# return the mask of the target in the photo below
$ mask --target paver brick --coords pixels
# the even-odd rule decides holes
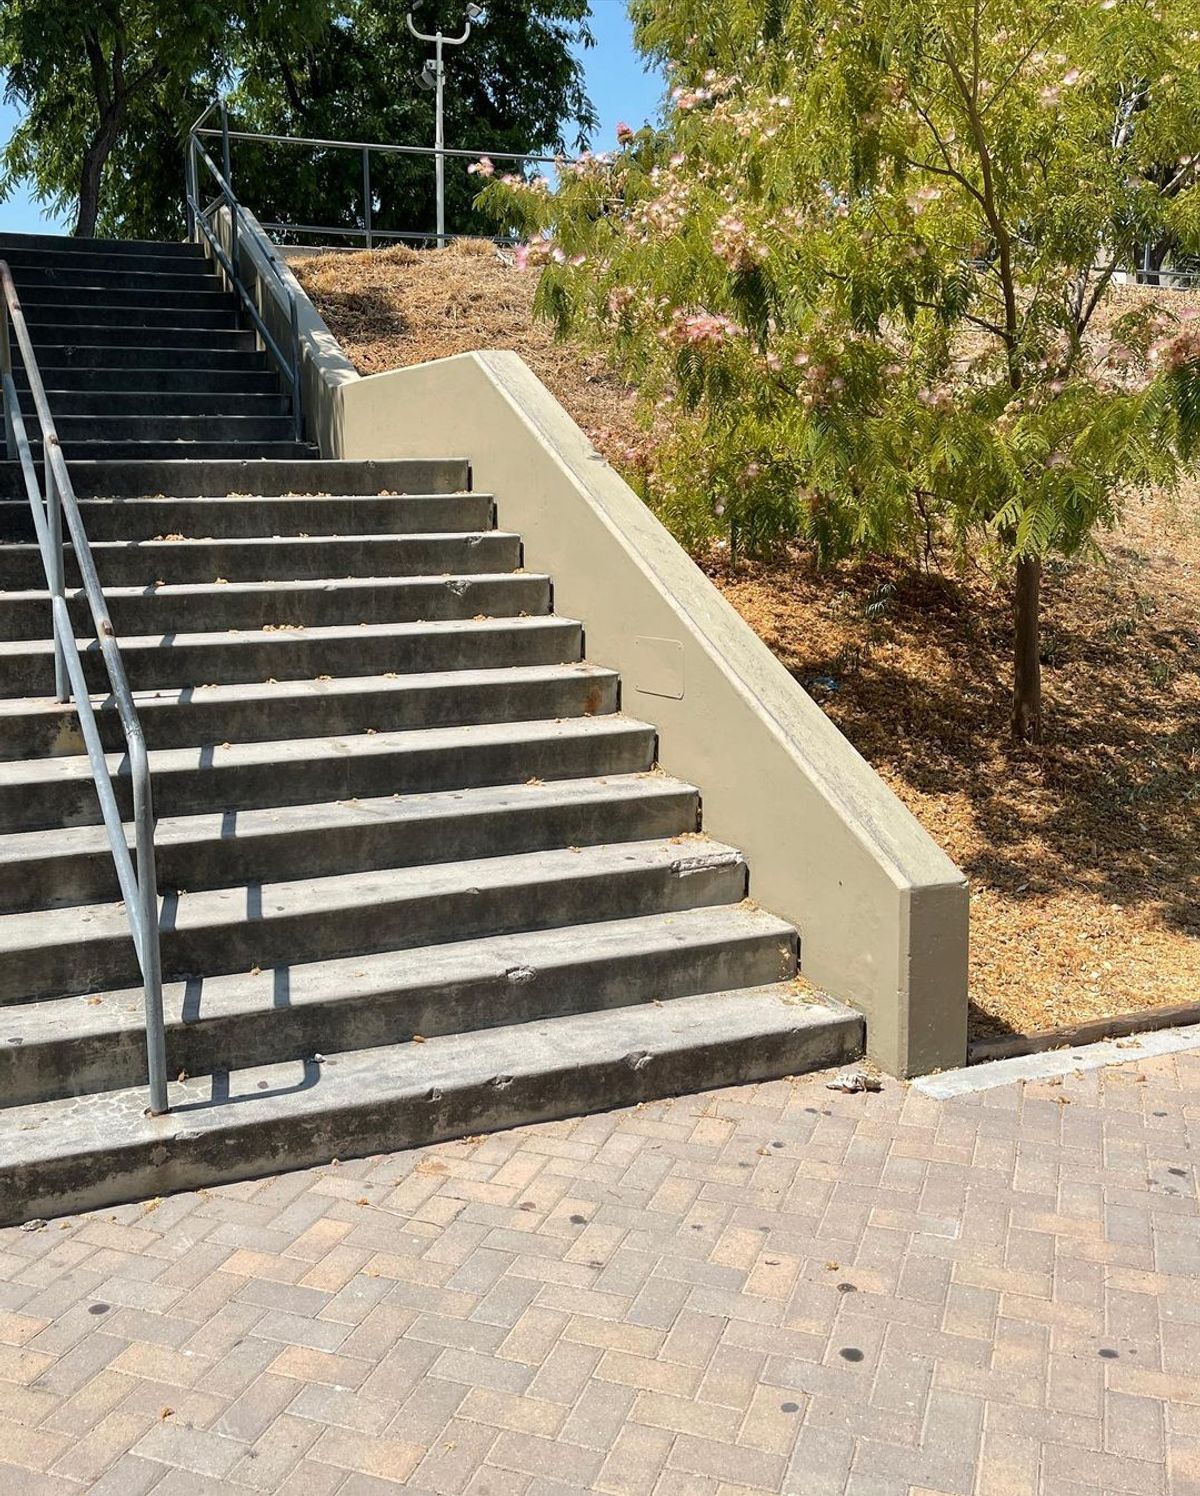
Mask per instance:
[[[1062,1087],[1008,1085],[943,1104],[891,1082],[878,1095],[830,1096],[819,1077],[743,1088],[267,1179],[0,1235],[0,1496],[146,1496],[272,1491],[273,1496],[569,1496],[1178,1496],[1200,1496],[1200,1230],[1190,1159],[1200,1128],[1200,1057],[1136,1061],[1147,1082],[1134,1085],[1119,1068],[1064,1078]]]

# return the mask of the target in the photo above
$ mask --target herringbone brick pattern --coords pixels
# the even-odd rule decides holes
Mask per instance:
[[[591,1491],[638,1496],[724,1496],[752,1492],[836,1496],[1200,1496],[1200,1237],[1193,1146],[1200,1131],[1200,1055],[1182,1055],[939,1104],[893,1083],[880,1095],[836,1095],[820,1076],[728,1091],[268,1179],[0,1234],[0,1492],[3,1496],[270,1492],[322,1496],[396,1492],[544,1496]]]

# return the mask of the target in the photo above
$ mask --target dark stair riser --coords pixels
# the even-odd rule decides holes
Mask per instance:
[[[90,311],[101,312],[105,321],[132,314],[137,321],[143,315],[165,322],[173,321],[169,313],[177,313],[186,320],[198,312],[238,313],[240,299],[223,289],[218,280],[195,282],[182,289],[138,287],[126,288],[99,285],[57,286],[18,284],[18,292],[26,317],[42,321],[71,320]]]
[[[336,691],[292,693],[284,686],[268,696],[251,693],[231,701],[215,692],[195,694],[185,703],[171,697],[139,703],[140,723],[150,748],[242,741],[262,741],[498,722],[550,720],[573,716],[606,714],[618,708],[617,678],[606,673],[578,670],[547,678],[516,679],[459,677],[451,685],[436,677],[381,689],[369,679]],[[65,707],[42,712],[0,717],[0,759],[10,760],[85,751],[74,710]],[[108,753],[124,749],[124,736],[111,709],[97,714],[101,740]]]
[[[299,961],[327,959],[522,930],[541,929],[740,902],[747,890],[745,863],[731,862],[679,871],[668,865],[642,866],[632,860],[626,870],[548,878],[539,885],[512,882],[455,890],[439,889],[406,897],[396,891],[365,906],[279,914],[266,907],[257,916],[242,920],[232,903],[228,922],[201,928],[174,929],[174,895],[167,895],[162,918],[161,947],[163,980],[177,980],[196,973],[219,975]],[[139,968],[129,933],[95,936],[81,923],[75,944],[10,950],[0,971],[0,1004],[93,993],[139,981]]]
[[[119,542],[92,542],[92,554],[103,586],[153,585],[157,581],[172,583],[203,583],[343,577],[374,577],[490,573],[514,570],[521,565],[519,537],[502,532],[480,532],[467,536],[444,535],[397,537],[315,537],[283,543],[270,540],[215,540],[146,542],[126,545]],[[45,571],[36,545],[0,547],[0,588],[34,591],[45,586]],[[67,586],[79,585],[74,550],[67,550],[65,570]]]
[[[58,436],[65,450],[89,444],[108,443],[177,442],[290,442],[295,440],[295,425],[290,415],[262,416],[248,414],[163,416],[159,415],[74,415],[52,411]]]
[[[161,363],[138,367],[130,363],[117,367],[98,366],[88,363],[40,363],[43,381],[53,410],[61,408],[55,402],[78,394],[101,399],[110,389],[122,402],[160,394],[173,394],[204,401],[233,399],[248,395],[284,397],[278,372],[267,367],[257,354],[228,368],[163,367]],[[24,401],[28,400],[28,379],[21,367],[14,369],[14,379]]]
[[[139,304],[123,306],[97,300],[78,301],[22,299],[22,308],[36,347],[41,328],[50,326],[62,332],[81,327],[103,330],[103,338],[128,334],[131,341],[141,341],[138,333],[171,328],[183,328],[190,333],[201,332],[237,331],[243,327],[236,308],[228,298],[206,305],[171,304],[147,305],[139,299]]]
[[[318,456],[316,447],[300,441],[144,441],[129,440],[108,442],[66,441],[61,446],[68,463],[91,461],[116,462],[133,460],[148,461],[194,461],[252,459],[260,461],[304,461]],[[32,442],[31,451],[35,461],[43,459],[41,442]]]
[[[427,534],[437,532],[478,532],[492,527],[495,509],[490,494],[470,494],[382,497],[323,496],[226,500],[163,498],[126,501],[81,501],[80,510],[90,541],[143,541],[171,533],[193,538],[260,538],[266,536],[326,536]],[[0,541],[30,542],[35,534],[31,506],[22,500],[0,501]],[[12,637],[0,631],[0,638]]]
[[[72,260],[98,255],[107,259],[123,260],[129,256],[151,255],[180,263],[206,263],[202,247],[195,242],[79,237],[50,234],[0,233],[0,259],[15,253],[32,255],[36,260],[58,254]]]
[[[198,641],[145,648],[126,645],[121,654],[127,679],[133,691],[183,687],[204,691],[203,682],[227,684],[386,675],[565,663],[582,658],[582,634],[577,622],[540,619],[536,628],[487,625],[451,633],[433,630],[401,637],[350,630],[334,640],[297,631],[252,635],[230,642]],[[0,700],[45,695],[53,688],[53,655],[49,647],[22,655],[0,654]],[[89,691],[103,695],[108,689],[107,669],[95,643],[82,653]]]
[[[236,811],[228,811],[218,834],[187,844],[159,839],[155,852],[159,890],[202,890],[287,879],[300,867],[311,878],[538,851],[665,838],[697,830],[699,805],[696,792],[682,789],[637,798],[615,796],[610,801],[546,804],[543,796],[532,810],[516,805],[486,815],[450,810],[438,818],[404,819],[386,815],[391,803],[382,801],[373,819],[271,832],[239,833]],[[46,851],[19,864],[0,863],[0,914],[120,899],[112,854],[106,842],[87,853]]]
[[[241,496],[310,493],[376,494],[380,493],[449,494],[470,488],[468,463],[457,459],[378,460],[347,464],[334,461],[304,460],[270,462],[228,458],[196,461],[138,459],[118,462],[80,462],[72,465],[71,476],[77,497],[130,497],[159,494],[197,497],[233,495]],[[18,462],[0,462],[0,498],[27,498]]]
[[[154,812],[161,817],[250,808],[267,808],[370,798],[385,794],[411,794],[525,783],[533,777],[548,782],[596,775],[645,774],[653,767],[656,745],[654,730],[641,724],[614,718],[603,735],[524,736],[517,724],[504,739],[422,747],[373,739],[371,754],[351,753],[315,738],[309,756],[276,762],[239,762],[217,747],[201,750],[193,767],[153,770]],[[101,824],[99,801],[91,777],[75,776],[34,786],[0,784],[0,834],[65,826]],[[113,782],[123,818],[132,819],[132,800],[127,761],[123,759]]]
[[[112,621],[118,637],[184,631],[336,626],[542,615],[550,611],[550,587],[547,577],[524,573],[505,576],[443,577],[330,583],[317,579],[294,588],[262,584],[248,589],[237,585],[184,592],[173,588],[147,589],[130,595],[110,588],[107,594]],[[0,593],[0,637],[12,640],[41,640],[49,638],[49,601],[45,592],[24,594]],[[68,604],[79,638],[87,638],[93,631],[90,612],[79,594],[73,594]]]
[[[69,297],[95,291],[98,300],[106,300],[115,294],[122,298],[128,295],[228,295],[220,279],[202,262],[189,269],[187,262],[172,266],[171,270],[81,267],[66,263],[49,266],[31,263],[13,267],[14,282],[22,299],[27,295],[42,296],[60,292]]]
[[[82,417],[130,418],[189,417],[254,417],[287,416],[291,410],[288,397],[269,388],[260,391],[239,389],[170,393],[155,390],[99,389],[92,387],[84,389],[53,389],[46,392],[60,435],[70,420]],[[36,415],[31,393],[25,388],[21,393],[21,408],[30,427]]]
[[[58,345],[34,344],[44,387],[54,388],[60,369],[87,370],[88,388],[102,379],[126,389],[124,369],[145,370],[147,379],[155,378],[149,388],[158,388],[157,371],[162,370],[188,381],[187,387],[207,387],[203,377],[208,370],[241,374],[269,372],[277,390],[279,377],[266,352],[255,350],[248,333],[214,335],[232,341],[212,346],[187,346],[181,343],[168,343],[163,346],[125,346],[112,342],[90,343],[76,342]],[[27,377],[17,371],[18,386],[28,387]],[[240,339],[245,346],[239,346],[233,339]]]
[[[358,999],[291,1006],[285,1001],[269,1009],[205,1019],[202,981],[186,985],[180,1002],[168,988],[167,1060],[170,1074],[204,1075],[225,1069],[234,1054],[245,1067],[406,1042],[415,1034],[425,1038],[553,1018],[572,1013],[609,1010],[652,1000],[663,1002],[690,995],[788,980],[796,971],[795,939],[783,943],[775,931],[749,931],[735,939],[725,935],[719,943],[661,946],[648,950],[587,953],[513,977],[509,972],[373,991]],[[14,1104],[142,1085],[147,1064],[144,1033],[128,1024],[96,1036],[64,1036],[60,1041],[0,1050],[0,1094],[12,1096]],[[264,970],[260,978],[268,992],[287,994],[288,969]],[[185,1022],[176,1014],[198,1010]]]
[[[99,324],[66,324],[43,320],[29,322],[29,333],[39,364],[57,362],[56,350],[92,348],[107,350],[110,355],[121,349],[132,349],[147,353],[168,348],[178,351],[178,361],[186,363],[191,351],[216,351],[226,353],[252,353],[256,349],[255,333],[247,330],[197,328],[189,325],[173,326],[160,323],[150,327],[110,326]]]

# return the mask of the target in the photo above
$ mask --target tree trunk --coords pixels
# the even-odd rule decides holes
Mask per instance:
[[[1016,563],[1014,599],[1015,644],[1012,730],[1017,740],[1035,742],[1042,740],[1042,724],[1040,641],[1040,601],[1041,561],[1035,557],[1020,557]]]
[[[105,166],[120,137],[126,114],[124,97],[117,97],[102,114],[100,126],[85,152],[81,168],[79,198],[76,223],[72,231],[74,237],[94,238],[98,214],[102,179]]]
[[[95,234],[99,205],[100,187],[104,167],[116,136],[102,129],[93,139],[85,153],[81,169],[77,219],[72,232],[75,237],[92,238]]]

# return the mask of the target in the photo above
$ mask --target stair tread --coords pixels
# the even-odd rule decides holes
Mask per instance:
[[[655,840],[533,852],[414,867],[391,868],[206,890],[160,899],[160,917],[164,930],[191,933],[206,931],[219,938],[220,929],[304,916],[308,919],[411,898],[427,899],[485,889],[535,889],[539,884],[608,876],[638,869],[669,871],[683,877],[709,869],[744,865],[739,851],[704,837],[695,841]],[[129,939],[129,925],[124,906],[111,902],[0,915],[0,949],[11,952],[59,948],[67,932],[75,943]]]
[[[345,494],[326,492],[294,492],[277,495],[226,495],[191,499],[218,513],[238,507],[250,507],[261,504],[297,506],[328,502],[364,506],[395,501],[418,504],[428,500],[437,502],[465,497],[489,501],[493,496],[486,491],[460,489],[434,493],[407,493],[402,491],[373,494]],[[158,508],[176,501],[165,495],[117,496],[80,498],[77,504],[84,515],[93,510],[123,510],[135,515],[142,509]],[[30,506],[27,498],[0,499],[0,513],[8,506],[24,510]]]
[[[848,1051],[861,1031],[861,1017],[830,1001],[803,1001],[786,983],[677,998],[660,1006],[648,1004],[430,1038],[424,1044],[402,1044],[228,1072],[171,1083],[171,1112],[157,1119],[146,1115],[145,1087],[7,1109],[0,1113],[0,1151],[4,1172],[31,1169],[43,1160],[160,1151],[165,1166],[175,1150],[172,1188],[188,1187],[176,1173],[190,1143],[229,1128],[241,1134],[261,1123],[328,1117],[349,1108],[377,1113],[403,1096],[438,1105],[446,1095],[482,1088],[506,1090],[522,1080],[550,1080],[546,1115],[562,1115],[554,1106],[552,1077],[629,1066],[649,1077],[655,1057],[702,1048],[728,1049],[760,1038],[765,1045],[806,1031],[844,1034],[843,1049]],[[501,1125],[485,1117],[480,1126]]]
[[[516,631],[533,633],[579,627],[579,621],[553,614],[460,620],[456,619],[413,622],[355,624],[159,633],[150,635],[120,635],[119,642],[122,655],[161,650],[170,651],[199,646],[252,647],[263,645],[285,651],[291,643],[310,641],[331,643],[351,639],[390,638],[398,641],[430,635],[467,636]],[[54,646],[49,640],[0,641],[0,659],[31,655],[52,658]],[[81,654],[100,654],[99,640],[81,637],[77,641]],[[209,686],[195,685],[190,688],[208,690]]]
[[[324,737],[232,742],[228,745],[151,749],[148,756],[153,778],[174,772],[215,769],[218,753],[220,766],[277,765],[282,769],[301,762],[387,755],[403,749],[452,753],[467,746],[513,741],[534,742],[548,739],[604,737],[614,733],[651,730],[646,722],[617,713],[596,716],[479,724]],[[0,785],[7,787],[30,786],[69,781],[91,783],[93,775],[87,755],[63,755],[0,761]],[[111,753],[105,759],[112,775],[128,775],[129,767],[125,754]]]
[[[375,995],[483,980],[529,969],[539,973],[555,966],[698,945],[711,946],[755,936],[791,942],[795,931],[784,920],[743,903],[647,915],[583,925],[570,925],[265,968],[260,974],[240,973],[203,977],[199,993],[193,981],[164,982],[164,1011],[167,1025],[181,1026],[276,1009],[276,971],[286,973],[288,1006],[302,1008],[334,1003],[369,1001]],[[0,1049],[144,1029],[144,994],[141,987],[109,990],[98,1004],[79,996],[6,1006]]]
[[[645,800],[695,791],[695,787],[663,773],[605,775],[534,783],[470,787],[446,791],[418,792],[284,806],[214,811],[156,818],[155,847],[223,843],[260,836],[282,837],[295,832],[377,825],[381,822],[410,823],[450,816],[483,816],[516,808],[534,813],[560,802],[604,804],[622,800]],[[90,855],[110,849],[105,826],[97,824],[8,833],[0,838],[0,864],[20,865],[36,858]],[[132,845],[133,827],[126,827]]]
[[[521,538],[514,532],[492,529],[418,532],[340,533],[326,534],[315,532],[300,536],[287,535],[184,537],[178,539],[146,538],[127,540],[96,540],[90,542],[92,551],[102,555],[137,550],[165,554],[197,547],[227,546],[239,548],[257,545],[308,547],[335,543],[359,545],[373,543],[396,543],[409,544],[432,541],[477,541],[487,538],[512,541]],[[5,542],[4,549],[8,554],[40,556],[40,548],[35,541]],[[70,541],[64,541],[64,550],[71,550]]]
[[[194,690],[203,690],[205,703],[275,701],[297,696],[315,698],[370,691],[382,694],[417,686],[423,690],[452,687],[470,683],[548,682],[569,679],[580,674],[597,679],[614,679],[617,672],[583,662],[566,665],[496,667],[478,670],[434,671],[408,675],[384,676],[336,677],[328,681],[298,680],[142,690],[131,692],[136,709],[143,710],[167,706],[187,706]],[[70,713],[70,707],[49,698],[13,698],[0,700],[0,719],[30,715],[60,716]],[[90,698],[98,709],[106,706],[110,699],[101,693]]]
[[[154,596],[178,598],[213,594],[220,590],[220,595],[321,591],[347,591],[391,586],[402,587],[445,587],[456,583],[469,584],[492,583],[518,575],[549,582],[548,573],[522,571],[518,573],[508,572],[454,573],[435,576],[424,575],[408,576],[313,578],[248,581],[231,580],[224,583],[164,583],[153,587]],[[104,586],[105,597],[110,601],[143,596],[147,595],[147,586],[117,584]],[[46,601],[50,595],[45,588],[37,589],[0,589],[0,597],[13,601],[35,600]],[[82,589],[68,586],[65,590],[66,601],[85,599]]]

